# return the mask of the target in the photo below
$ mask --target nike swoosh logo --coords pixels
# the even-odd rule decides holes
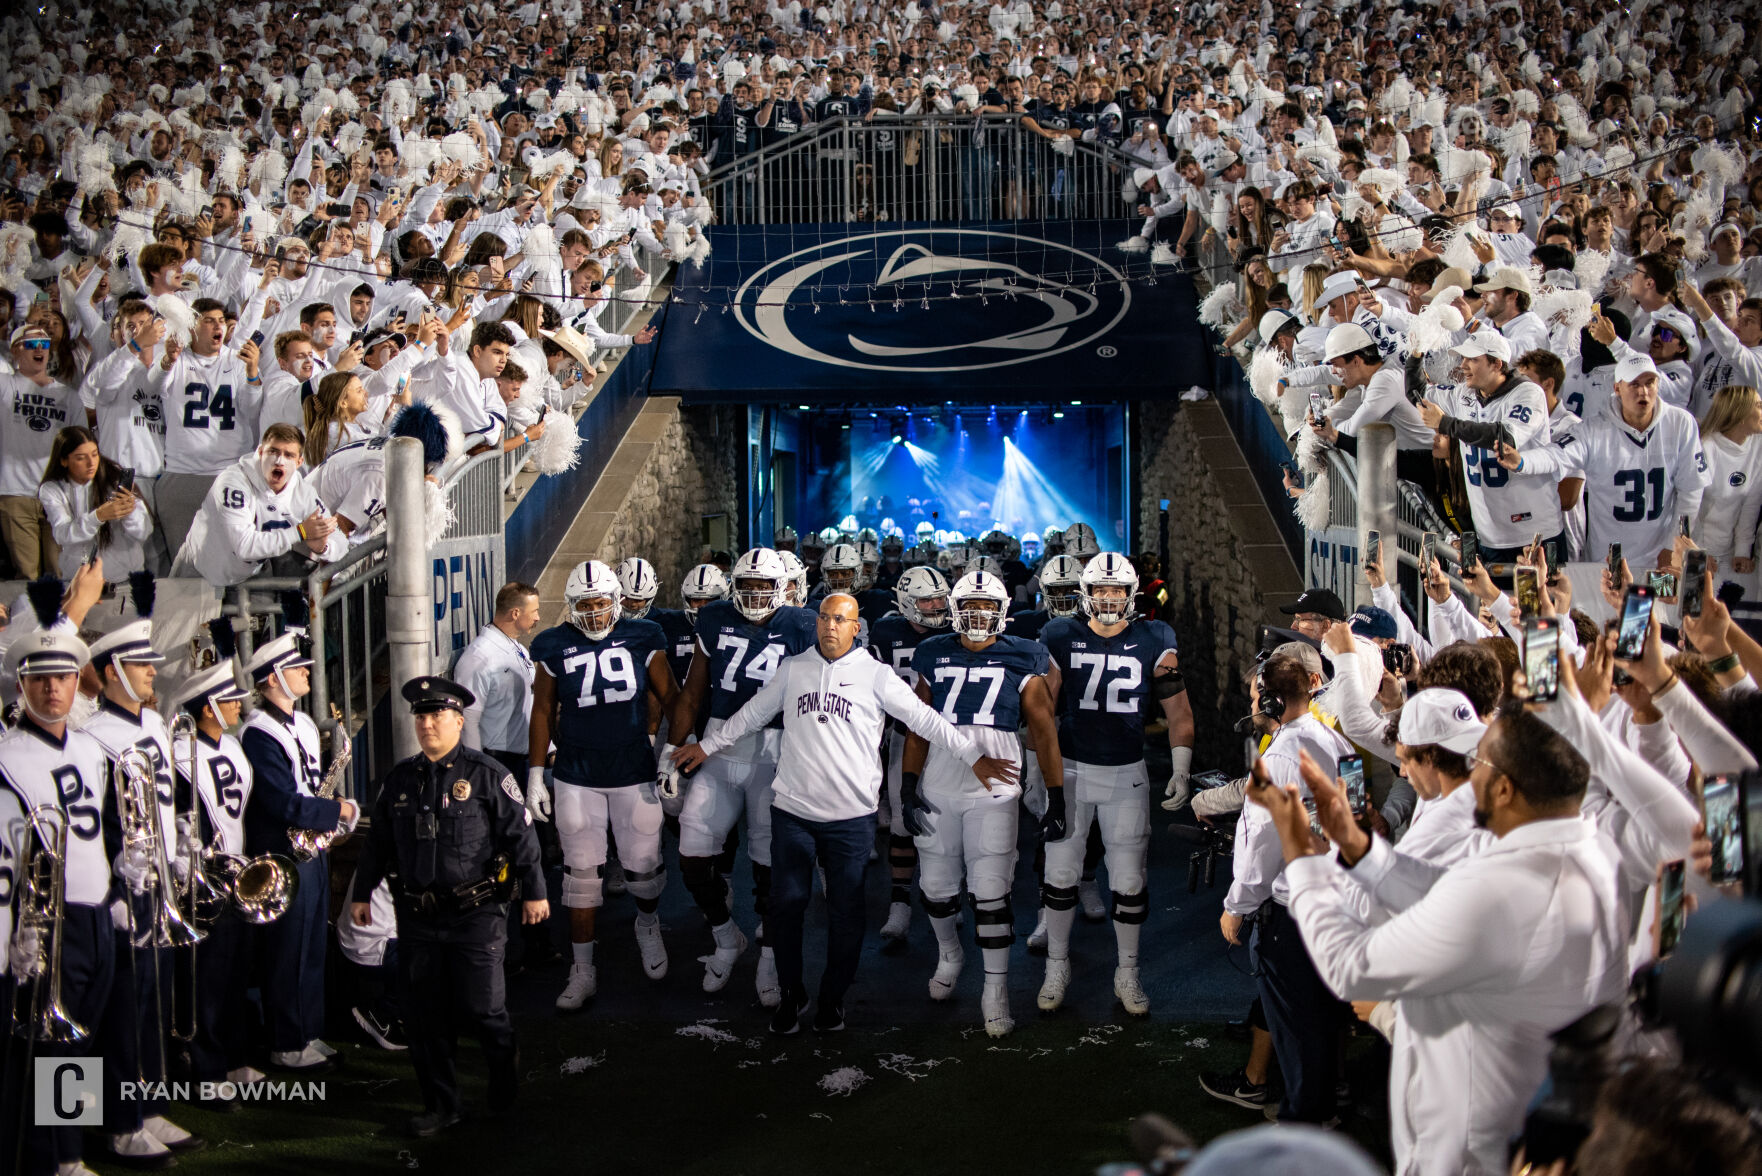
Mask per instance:
[[[1129,651],[1137,648],[1136,643],[1123,646],[1123,649]]]

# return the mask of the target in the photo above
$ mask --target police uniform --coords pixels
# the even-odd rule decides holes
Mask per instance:
[[[328,1062],[309,1055],[324,1029],[324,984],[329,906],[329,854],[321,851],[308,861],[297,861],[298,885],[293,904],[281,918],[263,929],[263,1005],[270,1032],[272,1061],[300,1069]],[[253,785],[245,807],[246,845],[249,854],[274,853],[293,857],[288,829],[333,830],[341,822],[341,802],[314,795],[321,779],[319,731],[310,716],[266,702],[252,711],[238,740],[253,773]],[[251,676],[260,685],[279,673],[313,664],[300,653],[293,635],[285,635],[260,648],[251,660]],[[297,1062],[290,1055],[308,1054]]]
[[[506,1008],[503,969],[508,893],[481,885],[489,880],[493,859],[503,857],[524,901],[542,901],[546,894],[538,846],[520,787],[505,767],[487,755],[459,744],[436,761],[421,753],[395,765],[382,783],[354,882],[353,902],[367,903],[382,879],[390,879],[397,917],[400,969],[409,996],[408,1043],[428,1114],[411,1125],[420,1133],[431,1133],[458,1120],[460,1101],[455,1063],[456,1029],[462,1024],[476,1028],[489,1066],[489,1103],[492,1110],[508,1107],[516,1092],[515,1034]],[[469,691],[442,677],[412,679],[402,690],[415,715],[464,708],[474,700]]]

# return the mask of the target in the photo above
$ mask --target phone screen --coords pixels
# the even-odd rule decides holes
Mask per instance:
[[[1559,637],[1558,622],[1555,618],[1531,617],[1525,620],[1523,653],[1525,674],[1532,699],[1536,701],[1552,701],[1558,696],[1559,670]]]
[[[1686,863],[1680,859],[1665,863],[1660,870],[1658,908],[1658,957],[1663,958],[1671,955],[1681,938],[1685,917],[1685,897]]]
[[[135,484],[136,473],[134,469],[129,467],[122,467],[119,473],[117,486],[118,490],[132,492]]]
[[[1518,604],[1521,611],[1526,617],[1535,615],[1541,606],[1539,574],[1534,568],[1518,566],[1514,571],[1514,581]]]
[[[1704,550],[1694,549],[1685,553],[1680,587],[1679,612],[1681,616],[1700,617],[1705,601],[1707,555]]]
[[[1366,540],[1365,557],[1367,561],[1376,559],[1380,555],[1381,533],[1374,528],[1367,531]]]
[[[1422,578],[1429,575],[1432,563],[1435,558],[1438,535],[1432,532],[1424,532],[1422,536],[1420,569]]]
[[[1339,758],[1337,766],[1337,776],[1344,783],[1347,801],[1355,817],[1361,817],[1367,808],[1368,800],[1362,756],[1350,755]]]
[[[1639,657],[1644,646],[1654,602],[1654,590],[1650,587],[1635,585],[1629,587],[1624,598],[1614,655],[1617,659],[1630,661]]]
[[[1653,595],[1659,598],[1668,600],[1673,599],[1677,596],[1678,588],[1678,578],[1675,572],[1656,570],[1648,570],[1648,586]]]
[[[1622,555],[1622,547],[1620,543],[1610,543],[1608,550],[1606,562],[1612,583],[1620,588]]]
[[[1474,531],[1466,530],[1460,533],[1461,557],[1461,563],[1465,574],[1469,572],[1479,560],[1478,537]]]
[[[1712,867],[1709,880],[1715,884],[1727,884],[1742,879],[1744,871],[1744,830],[1742,826],[1738,778],[1722,774],[1707,777],[1703,785],[1702,808],[1706,831],[1712,846]]]

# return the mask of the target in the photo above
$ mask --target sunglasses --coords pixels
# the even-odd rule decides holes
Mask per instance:
[[[1654,338],[1662,342],[1678,341],[1682,338],[1676,331],[1670,328],[1660,327],[1655,329],[1654,334]]]
[[[48,350],[51,346],[51,340],[44,338],[23,340],[19,345],[23,350]]]

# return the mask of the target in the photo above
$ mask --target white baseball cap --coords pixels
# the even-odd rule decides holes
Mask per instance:
[[[1486,724],[1480,720],[1467,696],[1458,690],[1434,687],[1417,691],[1402,708],[1398,726],[1398,740],[1408,746],[1442,746],[1461,755],[1473,751],[1486,731]]]
[[[1511,351],[1509,342],[1495,330],[1487,329],[1474,332],[1461,343],[1454,346],[1450,349],[1452,353],[1462,358],[1485,356],[1497,359],[1507,364],[1511,363]]]
[[[1630,351],[1617,362],[1614,377],[1617,383],[1631,383],[1646,373],[1657,375],[1657,368],[1650,356],[1643,353]]]

